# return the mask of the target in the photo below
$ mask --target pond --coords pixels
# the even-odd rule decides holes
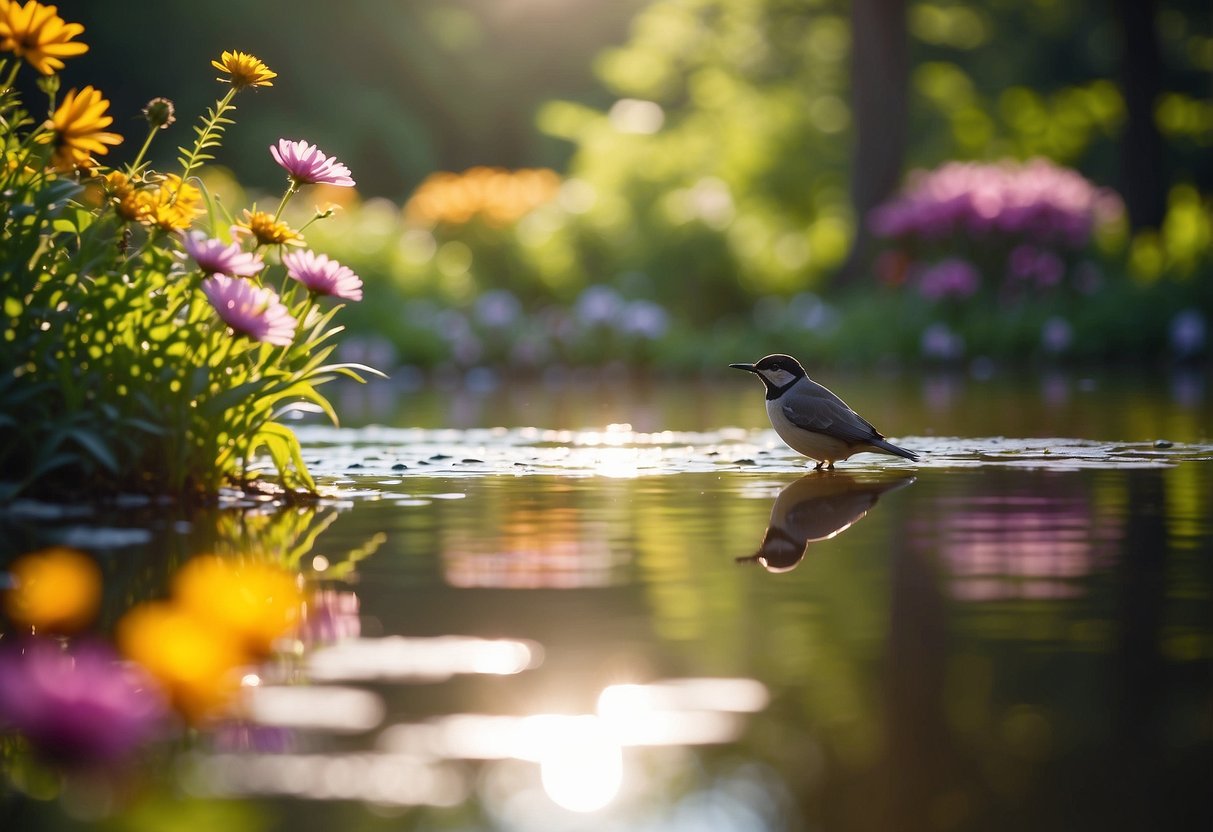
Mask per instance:
[[[317,508],[274,511],[254,499],[188,518],[171,507],[132,504],[112,514],[78,516],[26,503],[1,517],[6,557],[53,539],[84,547],[101,559],[107,584],[103,620],[112,623],[134,599],[161,595],[174,568],[197,552],[289,545],[327,602],[296,649],[251,673],[244,721],[184,741],[140,788],[95,777],[62,790],[32,785],[12,762],[4,805],[21,830],[71,828],[111,816],[119,828],[293,829],[965,830],[1196,829],[1213,825],[1213,403],[1206,375],[1181,373],[1148,379],[1056,374],[1028,379],[886,374],[829,382],[880,429],[924,454],[921,462],[859,455],[830,472],[812,472],[770,432],[754,380],[635,381],[569,377],[524,386],[482,376],[439,390],[387,384],[342,391],[343,428],[300,425],[306,456],[332,498]]]

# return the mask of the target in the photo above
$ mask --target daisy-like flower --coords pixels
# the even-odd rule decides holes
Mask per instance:
[[[225,245],[222,241],[208,237],[204,232],[194,231],[183,235],[183,244],[187,253],[204,273],[209,276],[218,274],[230,276],[251,276],[257,274],[263,267],[263,261],[257,254],[244,251],[238,241]]]
[[[217,69],[226,73],[228,77],[222,77],[215,79],[229,84],[236,90],[252,87],[272,86],[272,80],[278,74],[270,70],[264,62],[250,54],[237,51],[224,51],[219,61],[212,61],[212,65]]]
[[[250,235],[263,245],[303,245],[303,236],[283,222],[276,220],[273,215],[263,211],[250,211],[245,208],[243,220],[232,226],[231,231],[233,236],[240,237]]]
[[[78,56],[88,51],[88,45],[72,40],[85,30],[79,23],[66,23],[57,13],[57,7],[30,0],[23,5],[13,0],[0,0],[0,50],[11,52],[23,59],[44,75],[52,75],[64,67],[63,58]]]
[[[258,341],[279,346],[288,346],[293,340],[297,323],[272,289],[256,286],[246,279],[229,277],[222,274],[215,274],[203,281],[202,289],[222,320],[235,331]]]
[[[177,174],[167,174],[162,177],[157,190],[152,197],[152,208],[148,221],[167,231],[179,231],[187,229],[197,215],[201,213],[203,196],[201,190],[191,183],[184,181]]]
[[[282,262],[286,266],[289,277],[301,283],[313,294],[332,296],[359,302],[363,297],[363,285],[361,279],[348,267],[322,254],[317,254],[308,250],[290,252],[282,256]]]
[[[140,222],[149,221],[156,207],[154,194],[146,189],[141,189],[122,171],[112,171],[104,177],[104,188],[111,199],[118,215],[127,221]]]
[[[325,184],[352,188],[356,183],[351,177],[349,168],[335,159],[327,156],[314,145],[301,141],[292,141],[280,138],[277,145],[270,145],[270,151],[277,163],[288,172],[295,186],[310,184]]]
[[[78,91],[74,89],[70,90],[52,116],[49,125],[53,130],[40,140],[54,143],[53,165],[58,169],[65,171],[87,166],[92,162],[92,154],[108,154],[108,146],[116,145],[124,141],[121,135],[104,131],[114,120],[107,112],[110,102],[91,86],[86,86]]]

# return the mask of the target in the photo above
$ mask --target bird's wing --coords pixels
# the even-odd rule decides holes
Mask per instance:
[[[884,438],[875,428],[852,410],[840,399],[827,389],[815,383],[811,383],[802,390],[790,391],[791,399],[782,405],[783,414],[794,424],[804,429],[828,435],[849,443],[859,443]]]

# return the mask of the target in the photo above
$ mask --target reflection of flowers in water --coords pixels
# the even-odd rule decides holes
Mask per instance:
[[[331,589],[325,589],[315,592],[309,601],[303,605],[298,632],[299,638],[305,645],[326,644],[358,637],[361,633],[360,602],[355,592],[343,592]]]
[[[97,612],[101,595],[101,573],[95,562],[82,552],[62,547],[56,547],[24,555],[17,559],[10,568],[14,587],[4,595],[4,609],[12,620],[37,632],[73,633],[91,624]]]
[[[1080,582],[1104,562],[1101,551],[1091,536],[1092,516],[1086,501],[1063,497],[1022,496],[1015,498],[976,498],[964,501],[962,509],[943,515],[939,549],[948,572],[950,592],[957,600],[978,601],[1005,599],[1060,599],[1080,596],[1085,591]]]
[[[155,684],[138,665],[123,662],[105,643],[87,641],[66,649],[48,639],[33,639],[6,645],[0,655],[0,726],[9,725],[22,734],[33,746],[50,759],[70,763],[107,761],[125,756],[157,732],[166,714],[165,703]]]
[[[480,536],[453,530],[445,541],[443,556],[445,578],[452,586],[526,589],[535,588],[576,588],[608,586],[617,583],[620,561],[607,542],[608,531],[604,524],[584,522],[574,509],[554,508],[542,512],[525,510],[513,513],[501,524],[500,536],[486,543]]]
[[[238,688],[241,668],[269,655],[275,642],[295,627],[302,599],[294,577],[283,569],[261,562],[202,556],[189,561],[174,578],[172,598],[168,601],[146,602],[131,608],[118,624],[116,640],[124,653],[145,667],[167,689],[175,706],[191,721],[203,721],[224,709]]]

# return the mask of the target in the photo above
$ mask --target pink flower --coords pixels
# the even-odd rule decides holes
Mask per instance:
[[[292,142],[286,139],[279,139],[277,146],[270,145],[270,151],[277,163],[286,170],[296,185],[311,184],[327,184],[351,188],[356,182],[351,178],[349,168],[333,158],[327,156],[314,145],[308,144],[301,140]]]
[[[248,280],[216,274],[203,281],[202,289],[222,320],[236,332],[265,343],[283,346],[289,345],[293,340],[297,323],[272,289],[258,287]]]
[[[328,295],[359,302],[363,296],[362,281],[351,269],[324,255],[305,250],[289,252],[283,256],[282,261],[287,268],[289,277],[303,284],[309,291],[319,295]]]
[[[85,641],[65,651],[55,642],[41,638],[6,645],[0,652],[0,724],[10,725],[25,736],[41,753],[55,761],[67,763],[105,762],[125,756],[161,731],[167,711],[162,693],[138,666],[122,662],[112,649],[100,642]]]
[[[193,231],[183,236],[184,249],[206,275],[251,276],[258,273],[264,266],[260,256],[243,250],[237,241],[226,246],[222,241],[208,237],[202,231]]]
[[[904,192],[873,210],[868,219],[870,229],[879,237],[942,242],[956,236],[985,240],[992,235],[1078,249],[1087,244],[1094,228],[1118,218],[1124,207],[1116,193],[1096,186],[1075,171],[1041,159],[1021,163],[1008,161],[998,163],[950,162],[930,171],[918,171],[910,175]]]

